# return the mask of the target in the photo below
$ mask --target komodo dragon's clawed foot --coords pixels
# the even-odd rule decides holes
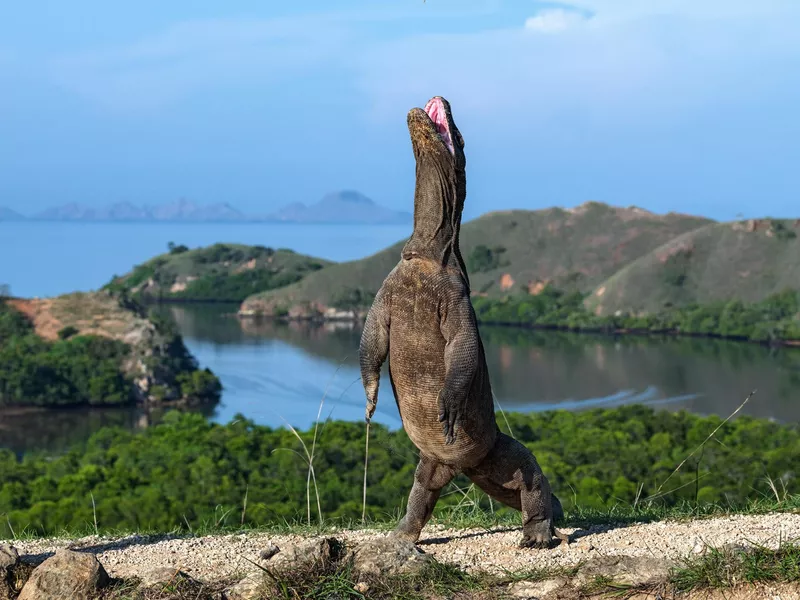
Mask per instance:
[[[539,541],[523,536],[522,540],[518,543],[520,548],[529,548],[545,550],[543,549],[549,549],[554,546],[552,538],[548,541]]]
[[[569,536],[553,527],[551,522],[546,520],[529,527],[523,532],[523,536],[518,546],[524,548],[547,549],[554,548],[559,545],[565,543],[569,544]]]

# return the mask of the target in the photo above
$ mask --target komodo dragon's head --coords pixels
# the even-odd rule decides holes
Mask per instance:
[[[414,231],[403,249],[402,254],[403,259],[427,258],[460,271],[468,285],[467,275],[459,247],[460,224],[466,193],[464,141],[453,119],[449,102],[438,95],[431,99],[423,109],[414,108],[409,111],[407,119],[416,165],[416,180],[414,214]]]

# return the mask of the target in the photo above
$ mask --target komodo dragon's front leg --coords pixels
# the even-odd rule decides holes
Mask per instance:
[[[479,409],[476,405],[478,399],[469,397],[473,381],[481,364],[481,344],[469,296],[464,294],[454,298],[445,298],[440,314],[440,330],[445,340],[444,361],[445,372],[444,385],[439,394],[439,421],[443,423],[443,432],[445,436],[445,444],[450,445],[454,444],[457,436],[456,426],[461,426],[462,418],[470,418],[469,411]]]
[[[359,356],[361,376],[367,399],[365,419],[369,423],[376,409],[380,377],[380,370],[388,355],[389,348],[390,306],[388,300],[390,295],[386,290],[386,283],[378,292],[368,313],[360,341]]]

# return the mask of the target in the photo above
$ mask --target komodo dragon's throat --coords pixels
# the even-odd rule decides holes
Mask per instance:
[[[361,377],[367,396],[366,420],[371,419],[376,407],[381,365],[389,358],[390,379],[405,430],[421,453],[406,513],[394,534],[416,541],[430,517],[442,489],[461,471],[493,498],[522,512],[523,526],[522,546],[549,547],[555,535],[564,539],[554,528],[554,518],[560,518],[561,508],[531,451],[499,430],[495,418],[493,399],[483,348],[470,298],[469,280],[459,247],[460,223],[466,192],[464,141],[453,120],[448,101],[436,96],[423,109],[413,108],[407,118],[416,164],[416,178],[413,233],[403,248],[400,262],[386,277],[367,316],[360,344]]]

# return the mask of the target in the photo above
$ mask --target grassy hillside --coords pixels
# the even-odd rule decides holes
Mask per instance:
[[[123,301],[105,292],[71,294],[54,298],[30,300],[12,299],[0,301],[0,406],[45,406],[118,405],[167,401],[202,402],[219,400],[220,382],[209,370],[200,370],[175,329],[167,321],[147,316],[139,306],[130,301]]]
[[[462,251],[468,266],[473,292],[497,297],[518,289],[537,291],[546,283],[565,290],[589,291],[621,268],[672,238],[711,223],[709,219],[677,214],[658,215],[636,208],[620,208],[592,202],[570,210],[555,208],[536,211],[515,210],[489,213],[462,226]],[[290,310],[302,315],[313,309],[366,307],[389,271],[397,264],[404,240],[374,255],[360,260],[329,266],[292,285],[248,298],[242,306],[242,314],[277,314]]]
[[[739,300],[743,302],[757,302],[787,289],[800,290],[800,220],[765,220],[726,223],[715,223],[684,234],[651,251],[623,268],[597,287],[586,301],[587,308],[598,315],[607,315],[619,311],[637,313],[655,313],[666,308]]]
[[[241,302],[249,295],[291,284],[331,263],[325,260],[307,256],[285,249],[276,250],[267,247],[220,243],[212,246],[190,250],[184,246],[170,246],[170,251],[137,266],[128,274],[114,278],[105,288],[114,291],[125,291],[134,296],[149,300],[224,301]]]

